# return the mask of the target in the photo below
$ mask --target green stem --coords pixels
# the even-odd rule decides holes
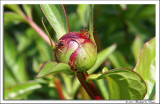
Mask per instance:
[[[87,71],[86,73],[80,72],[77,73],[77,78],[78,78],[81,84],[84,88],[88,94],[91,98],[92,99],[94,99],[101,100],[102,98],[98,92],[95,86],[94,85],[94,84],[91,80],[91,83],[86,82],[86,78],[88,75]]]

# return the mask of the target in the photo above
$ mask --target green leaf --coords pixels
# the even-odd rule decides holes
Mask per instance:
[[[20,8],[18,4],[5,4],[4,6],[10,9],[18,14],[20,14],[22,17],[23,13]]]
[[[128,6],[127,4],[127,9],[125,14],[125,18],[126,17],[131,19],[132,17],[132,19],[135,18],[135,17],[139,12],[141,9],[142,7],[143,9],[143,5],[141,5],[129,4]]]
[[[89,77],[88,75],[86,81],[88,81],[93,80],[98,78],[101,74],[89,74]]]
[[[31,93],[31,91],[41,88],[41,85],[40,84],[36,82],[30,81],[31,82],[21,83],[23,84],[18,84],[14,86],[10,87],[12,88],[5,89],[4,94],[4,98],[7,99],[21,99],[25,96]]]
[[[48,61],[52,61],[53,56],[51,54],[51,50],[49,46],[47,46],[49,45],[45,43],[47,42],[37,41],[36,42],[37,48],[39,52],[41,60],[46,61],[44,62]],[[53,52],[53,51],[52,50],[52,52]]]
[[[146,94],[145,99],[149,99],[150,94],[151,94],[153,89],[156,82],[156,58],[155,54],[156,56],[156,41],[155,43],[156,39],[154,38],[144,44],[143,48],[140,54],[140,56],[136,65],[134,69],[136,72],[140,74],[145,81],[147,86],[147,96]]]
[[[72,14],[68,15],[68,19],[69,17],[68,22],[69,22],[71,31],[79,31],[81,27],[81,21],[79,21],[79,18],[77,14],[75,13],[70,13]]]
[[[55,49],[55,46],[53,46],[52,39],[44,23],[43,18],[42,16],[42,23],[44,27],[50,41],[51,47],[50,51],[52,55],[52,60],[54,58],[54,54],[53,50]]]
[[[5,55],[4,53],[4,59],[7,64],[10,68],[14,66],[12,65],[14,65],[17,54],[16,44],[15,43],[9,36],[5,34],[4,37],[4,51]]]
[[[155,83],[154,86],[149,96],[150,101],[151,100],[155,100],[155,96],[156,88],[155,89],[156,85]]]
[[[107,85],[108,85],[106,80],[104,79],[99,79],[101,80],[96,80],[96,82],[102,95],[104,99],[108,100],[109,98],[109,90]]]
[[[111,45],[113,46],[108,47],[99,53],[98,52],[97,60],[95,64],[88,72],[89,74],[93,73],[96,69],[102,65],[102,63],[104,63],[108,57],[116,48],[116,44]]]
[[[28,75],[26,71],[26,66],[25,57],[23,56],[18,56],[15,63],[14,64],[12,68],[12,71],[14,75],[19,82],[24,82],[28,80]]]
[[[37,34],[35,30],[32,29],[34,28],[29,28],[25,30],[26,31],[21,34],[22,33],[19,34],[18,32],[16,35],[16,39],[18,40],[18,44],[17,48],[18,52],[24,52],[25,51],[26,52],[29,47],[30,46],[31,46],[34,41],[37,40],[36,36],[34,35],[38,35]]]
[[[137,35],[134,41],[133,42],[131,49],[134,56],[135,62],[137,62],[139,55],[140,52],[143,46],[143,42],[142,38]]]
[[[129,27],[129,30],[133,32],[135,34],[139,34],[144,36],[152,34],[152,33],[149,29],[145,28],[143,24],[142,24],[136,20],[128,20],[126,21]]]
[[[41,8],[44,14],[53,28],[56,32],[58,36],[58,39],[64,35],[65,34],[69,32],[68,30],[67,23],[65,16],[63,7],[62,6],[62,5],[47,4],[43,4],[42,3]]]
[[[140,9],[137,15],[138,17],[139,18],[146,19],[147,16],[147,18],[154,17],[155,17],[155,12],[156,14],[155,10],[156,10],[155,6],[156,8],[155,4],[151,4],[149,5],[144,5],[142,9],[141,7],[141,11]],[[147,12],[146,13],[146,11],[147,11]]]
[[[86,4],[79,4],[77,8],[77,12],[80,19],[81,23],[82,26],[87,27],[88,23],[87,13],[88,9],[88,5]]]
[[[120,68],[122,69],[117,69],[111,70],[103,74],[96,79],[101,79],[105,78],[106,79],[108,83],[109,89],[110,94],[109,99],[114,100],[112,99],[121,100],[137,100],[135,99],[139,100],[144,98],[146,93],[146,86],[144,81],[139,74],[138,74],[132,70],[130,69],[124,69]]]
[[[23,18],[17,14],[13,12],[5,12],[4,15],[4,24],[7,25],[9,23],[15,23],[24,22],[24,18]]]
[[[32,19],[32,10],[31,5],[25,4],[23,4],[23,7],[25,12],[30,19]]]
[[[68,74],[73,74],[73,72],[71,70],[69,65],[64,63],[50,62],[48,62],[44,64],[43,65],[40,70],[37,76],[35,77],[38,78],[39,78],[49,74],[52,74],[60,72],[64,72]]]
[[[21,55],[20,57],[20,55],[18,56],[17,48],[14,42],[11,38],[6,35],[5,34],[4,41],[4,51],[5,55],[4,53],[5,64],[8,65],[10,70],[18,82],[24,82],[28,80],[28,76],[26,72],[26,66],[25,57]]]
[[[32,65],[33,63],[33,67],[32,67],[34,71],[34,72],[38,73],[39,71],[39,70],[43,64],[43,63],[38,61],[38,58],[34,58],[33,61]]]
[[[65,86],[67,92],[70,96],[72,89],[71,83],[72,81],[72,77],[70,77],[66,74],[65,73],[61,73]]]
[[[75,96],[77,91],[78,91],[79,88],[81,84],[80,83],[77,77],[75,77],[72,84],[72,89],[71,96],[72,94],[72,98],[73,100]]]
[[[93,13],[93,3],[92,5],[90,4],[88,5],[88,9],[89,17],[88,15],[89,23],[89,32],[91,33],[91,37],[92,41],[94,41],[95,42],[93,34],[94,36],[93,32],[94,34],[94,22],[93,18],[94,20],[93,16],[94,18]]]
[[[67,93],[66,88],[67,87],[61,86],[64,97],[66,99],[70,100],[71,98],[71,96]]]
[[[17,82],[9,70],[9,69],[6,68],[6,66],[4,66],[4,89],[5,89],[17,83]]]
[[[109,59],[115,68],[126,67],[126,68],[131,67],[129,65],[122,54],[118,51],[116,51],[110,55],[109,58]]]
[[[93,27],[94,29],[93,24],[94,26],[93,21],[93,5],[88,5],[89,17],[89,31],[93,37]]]

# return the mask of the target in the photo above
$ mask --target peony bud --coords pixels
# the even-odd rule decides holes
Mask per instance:
[[[84,30],[80,32],[72,32],[68,33],[59,39],[59,40],[56,45],[55,55],[58,62],[63,62],[69,64],[72,70],[75,72],[79,71],[82,72],[89,70],[95,63],[97,58],[97,51],[96,44],[90,39],[90,35],[89,32],[84,32]]]

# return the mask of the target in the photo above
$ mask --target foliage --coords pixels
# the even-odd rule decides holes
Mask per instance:
[[[90,32],[94,37],[98,50],[98,55],[96,64],[88,71],[89,75],[87,79],[88,82],[93,81],[98,90],[104,99],[145,99],[154,99],[155,93],[155,86],[156,82],[155,77],[155,48],[155,27],[155,5],[151,4],[147,5],[138,4],[134,5],[131,4],[127,5],[65,5],[68,17],[69,27],[70,25],[70,31],[79,31],[84,28],[89,29]],[[62,72],[67,72],[71,69],[67,64],[61,63],[57,63],[55,58],[51,55],[53,54],[49,44],[35,31],[28,21],[29,19],[35,22],[43,31],[41,20],[42,16],[52,39],[56,42],[59,38],[69,31],[68,28],[63,6],[61,5],[37,5],[14,5],[16,4],[8,5],[4,5],[4,95],[5,99],[28,99],[26,100],[35,99],[62,99],[62,96],[58,95],[60,89],[65,99],[90,99],[77,79],[74,75],[69,75]],[[35,76],[39,73],[37,77],[43,77],[36,80]],[[58,80],[61,84],[61,89],[56,85],[59,85]],[[94,15],[94,20],[92,16],[92,15]],[[93,7],[94,13],[92,10]],[[28,19],[26,19],[27,15]],[[119,68],[121,69],[114,69]]]

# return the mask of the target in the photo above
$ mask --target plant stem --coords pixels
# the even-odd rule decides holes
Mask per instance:
[[[56,86],[60,99],[64,100],[65,99],[63,95],[63,92],[62,92],[60,80],[57,78],[56,77],[55,82]]]
[[[85,72],[81,72],[77,73],[77,76],[81,84],[84,88],[88,94],[91,98],[92,99],[94,99],[101,100],[102,98],[98,92],[93,82],[91,80],[91,83],[86,82],[86,78],[88,75],[88,73],[87,72],[83,73]]]
[[[70,31],[70,29],[67,16],[66,9],[64,4],[62,4],[62,8],[63,7],[66,19],[68,30],[69,33]]]
[[[32,20],[29,18],[25,16],[25,20],[28,22],[31,27],[35,29],[40,36],[50,45],[51,45],[50,41],[48,37],[44,31]],[[53,46],[55,46],[55,44],[53,40],[52,41]]]

